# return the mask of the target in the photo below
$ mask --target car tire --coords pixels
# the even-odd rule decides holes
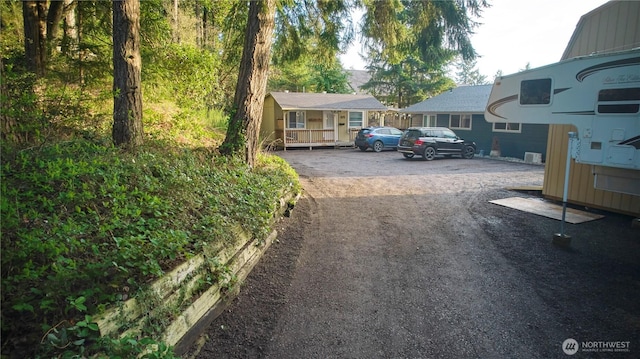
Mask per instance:
[[[430,161],[434,159],[436,155],[436,151],[434,147],[426,147],[423,153],[423,159],[427,161]]]
[[[366,151],[367,149],[367,147],[363,146],[359,146],[358,148],[362,151]]]
[[[462,158],[467,159],[471,159],[473,158],[475,154],[475,148],[474,150],[473,146],[465,146],[462,151]]]
[[[381,152],[383,150],[384,146],[384,144],[380,141],[375,141],[372,147],[373,151],[376,152]]]
[[[403,153],[403,156],[407,159],[413,158],[414,156],[414,154],[412,153]]]

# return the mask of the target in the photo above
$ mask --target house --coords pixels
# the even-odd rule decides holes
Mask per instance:
[[[490,123],[485,120],[485,111],[492,85],[479,85],[475,86],[460,86],[399,111],[411,115],[409,126],[447,127],[455,131],[458,136],[476,142],[478,152],[488,155],[492,153],[503,157],[524,158],[527,152],[536,153],[541,160],[545,157],[548,125],[512,123]],[[499,154],[495,147],[499,145]]]
[[[370,95],[344,94],[272,92],[266,96],[264,105],[261,129],[261,137],[265,145],[284,148],[298,147],[343,146],[352,146],[357,133],[361,128],[379,124],[388,108]]]
[[[560,60],[596,53],[605,53],[631,49],[640,46],[640,1],[610,1],[582,16]],[[572,203],[636,216],[640,216],[640,196],[616,191],[596,188],[596,176],[610,177],[610,183],[617,183],[624,180],[640,186],[640,170],[616,170],[605,167],[571,162],[570,169],[570,177],[568,189],[568,201]],[[543,195],[548,198],[560,200],[563,196],[567,149],[569,140],[566,133],[576,131],[573,125],[550,125],[547,151],[549,159],[546,163],[543,190]]]

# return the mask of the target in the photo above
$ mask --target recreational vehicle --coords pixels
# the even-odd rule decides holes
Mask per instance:
[[[627,51],[578,57],[511,75],[496,78],[485,110],[485,119],[491,123],[571,124],[577,128],[577,137],[572,143],[572,156],[576,162],[593,165],[593,172],[596,177],[595,185],[607,183],[602,189],[640,195],[640,47]]]

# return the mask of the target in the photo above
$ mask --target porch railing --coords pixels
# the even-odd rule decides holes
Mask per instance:
[[[332,144],[336,142],[335,140],[334,129],[287,129],[284,131],[285,135],[285,144]]]
[[[297,147],[330,146],[334,145],[339,146],[346,146],[353,145],[358,129],[349,129],[349,139],[338,139],[333,129],[286,129],[284,130],[276,130],[276,134],[278,138],[282,138],[285,147]]]

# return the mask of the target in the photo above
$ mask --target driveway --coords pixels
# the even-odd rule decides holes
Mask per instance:
[[[573,238],[570,249],[551,245],[552,235],[559,231],[559,221],[495,205],[488,201],[515,196],[536,197],[537,192],[516,192],[507,188],[542,185],[544,167],[482,158],[468,160],[452,158],[430,161],[406,160],[394,150],[377,153],[349,149],[277,152],[299,172],[305,193],[290,216],[279,223],[279,241],[272,246],[243,285],[239,297],[208,329],[205,342],[196,356],[202,358],[567,358],[561,344],[570,337],[578,342],[578,353],[572,357],[604,357],[623,358],[640,356],[640,230],[631,227],[631,217],[604,212],[603,219],[565,227]]]

